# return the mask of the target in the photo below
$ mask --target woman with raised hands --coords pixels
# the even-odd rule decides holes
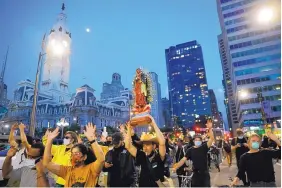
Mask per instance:
[[[96,157],[96,161],[91,160],[87,157],[91,156],[92,151],[88,149],[84,144],[78,144],[74,145],[71,149],[71,162],[72,166],[65,166],[56,164],[50,161],[52,157],[51,153],[51,149],[53,140],[59,135],[59,128],[57,128],[52,132],[48,134],[47,141],[45,148],[44,156],[43,161],[43,165],[50,171],[65,180],[65,187],[92,187],[96,186],[99,175],[104,165],[105,157],[103,152],[101,148],[96,141],[96,137],[95,133],[97,128],[91,124],[93,123],[89,123],[85,126],[86,128],[84,134],[88,140],[94,153]]]

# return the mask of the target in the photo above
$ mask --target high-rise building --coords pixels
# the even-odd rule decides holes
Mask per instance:
[[[161,99],[162,105],[162,117],[165,127],[171,127],[172,123],[171,125],[172,122],[170,110],[171,110],[170,103],[170,102],[167,98],[163,98]]]
[[[233,112],[237,112],[238,124],[233,124],[233,131],[237,126],[245,127],[256,126],[261,126],[267,122],[272,122],[281,119],[281,8],[281,1],[277,0],[243,0],[239,1],[231,0],[217,0],[218,13],[222,32],[221,36],[224,47],[220,46],[222,58],[225,55],[227,59],[227,66],[229,73],[229,77],[224,77],[227,88],[227,92],[232,91],[232,99],[234,99],[235,107],[232,103],[229,108],[231,113],[233,123],[236,122],[236,116],[232,116]],[[230,81],[232,89],[228,89]],[[234,101],[228,101],[229,104]]]
[[[161,94],[161,89],[160,85],[158,81],[158,75],[154,72],[150,72],[149,74],[151,78],[152,82],[153,96],[153,102],[151,104],[151,115],[154,117],[155,121],[159,127],[163,127],[162,115],[162,111]]]
[[[211,89],[208,90],[209,94],[211,107],[211,113],[213,121],[213,125],[215,128],[220,127],[218,128],[223,128],[223,125],[221,113],[219,112],[216,98],[214,91]]]
[[[238,127],[238,119],[237,115],[235,102],[233,93],[233,89],[231,79],[231,69],[230,71],[231,60],[228,54],[228,47],[226,39],[224,38],[222,34],[218,36],[218,42],[219,50],[221,61],[223,73],[223,78],[222,83],[224,90],[224,95],[225,97],[224,102],[226,110],[229,131],[231,127]]]
[[[201,45],[196,41],[192,41],[174,46],[173,46],[165,50],[167,71],[168,84],[169,94],[169,99],[171,103],[171,111],[173,117],[177,116],[182,122],[182,126],[192,127],[195,122],[195,117],[202,115],[209,116],[211,113],[210,102],[208,92],[208,88],[205,69],[204,62]]]

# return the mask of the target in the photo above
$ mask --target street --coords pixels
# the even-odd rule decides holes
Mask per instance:
[[[225,161],[220,165],[220,167],[221,171],[219,173],[212,165],[212,170],[210,171],[211,179],[211,183],[212,187],[216,187],[222,185],[229,185],[230,183],[229,177],[230,177],[234,178],[237,173],[237,167],[235,159],[231,166],[230,169],[227,165]],[[281,187],[281,165],[280,163],[276,163],[274,166],[276,181],[276,183],[277,187]],[[172,174],[174,185],[174,186],[178,186],[178,181],[175,175],[176,174]],[[242,182],[241,183],[242,185]]]

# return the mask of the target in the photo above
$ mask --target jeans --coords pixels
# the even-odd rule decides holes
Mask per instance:
[[[276,187],[276,183],[274,182],[250,182],[250,187]]]
[[[208,171],[201,172],[197,171],[194,171],[192,179],[192,187],[211,187],[210,179],[210,175]]]

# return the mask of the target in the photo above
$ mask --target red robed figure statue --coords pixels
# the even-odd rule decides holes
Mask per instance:
[[[151,108],[150,102],[152,102],[152,85],[151,80],[149,75],[145,73],[139,68],[136,70],[136,74],[135,77],[133,81],[133,87],[134,103],[132,111],[133,115],[134,115],[131,120],[131,125],[135,126],[140,125],[145,125],[150,123],[151,119],[147,116],[150,112]]]

